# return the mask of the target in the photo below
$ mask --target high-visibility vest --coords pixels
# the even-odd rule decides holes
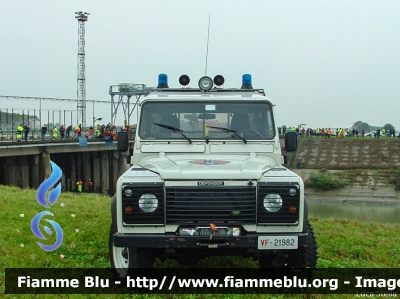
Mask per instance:
[[[58,137],[58,130],[59,129],[55,128],[53,130],[53,137],[56,138]]]
[[[24,130],[22,126],[18,126],[17,128],[17,132],[16,137],[17,139],[21,139],[22,137],[22,133]]]

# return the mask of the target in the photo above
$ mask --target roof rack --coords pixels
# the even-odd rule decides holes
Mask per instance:
[[[144,84],[126,83],[121,83],[117,85],[111,85],[109,89],[109,93],[111,97],[111,119],[112,123],[116,123],[116,118],[119,106],[123,109],[125,118],[128,122],[139,102],[140,97],[148,95],[155,92],[168,92],[191,93],[199,92],[206,93],[220,93],[224,92],[241,93],[256,93],[265,97],[264,89],[254,89],[252,86],[251,74],[244,74],[242,77],[242,83],[241,88],[225,88],[221,87],[225,81],[224,77],[221,75],[214,76],[214,80],[207,76],[203,76],[199,81],[199,88],[191,88],[186,86],[190,83],[190,79],[188,75],[180,75],[179,82],[182,87],[180,88],[169,88],[167,74],[159,74],[157,87],[148,87]],[[113,98],[118,95],[117,99]]]

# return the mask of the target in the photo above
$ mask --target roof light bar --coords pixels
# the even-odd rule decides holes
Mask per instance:
[[[157,88],[169,88],[168,83],[168,76],[165,74],[159,74],[158,79],[158,84]]]
[[[206,91],[210,91],[215,85],[215,88],[222,86],[225,82],[224,76],[220,75],[216,75],[213,79],[208,76],[202,76],[198,82],[199,90]],[[241,89],[248,89],[253,90],[252,82],[252,78],[251,74],[242,74],[242,82]],[[157,88],[169,88],[168,83],[168,78],[167,74],[159,74],[158,79],[158,83]],[[187,86],[190,82],[190,76],[184,74],[179,77],[179,83],[183,86]]]
[[[242,84],[241,89],[253,89],[252,83],[252,79],[250,74],[243,74],[242,79]]]
[[[200,89],[203,91],[209,91],[213,86],[213,81],[210,77],[206,76],[202,76],[204,77],[201,77],[198,84]]]

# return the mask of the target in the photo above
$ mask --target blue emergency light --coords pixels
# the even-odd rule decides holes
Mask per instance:
[[[168,78],[167,74],[159,74],[158,79],[158,84],[157,88],[169,88],[168,83]]]
[[[243,74],[242,79],[242,84],[241,89],[253,89],[251,75],[249,74]]]

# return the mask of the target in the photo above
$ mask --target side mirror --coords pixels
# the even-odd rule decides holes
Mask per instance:
[[[126,152],[128,149],[128,144],[129,140],[127,132],[123,131],[124,132],[118,132],[118,141],[117,145],[118,147],[118,151],[122,152]]]
[[[297,150],[297,139],[298,141],[297,133],[295,132],[289,132],[285,134],[285,150],[288,152],[293,152]]]

